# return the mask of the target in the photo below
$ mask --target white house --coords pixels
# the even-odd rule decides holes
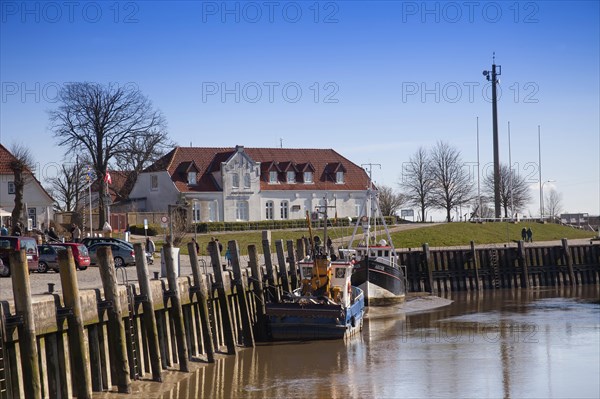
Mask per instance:
[[[329,215],[341,217],[357,216],[364,201],[368,184],[368,176],[364,170],[333,150],[325,149],[247,148],[238,146],[231,148],[177,147],[141,173],[129,195],[130,210],[145,212],[167,212],[169,205],[187,203],[194,211],[193,221],[248,221],[298,219],[305,218],[305,211],[314,212],[317,206],[323,205],[326,197],[330,206],[336,207],[329,210]]]
[[[26,183],[24,187],[24,196],[23,201],[28,218],[31,219],[32,228],[41,228],[41,223],[48,225],[48,220],[52,220],[53,216],[53,199],[43,187],[31,171],[25,171]],[[14,179],[14,174],[9,164],[17,159],[0,143],[0,218],[2,223],[8,226],[12,225],[10,215],[14,207],[15,190]]]

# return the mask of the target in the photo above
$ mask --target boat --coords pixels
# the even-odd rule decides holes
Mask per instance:
[[[340,250],[341,258],[354,261],[354,265],[351,284],[362,289],[364,293],[366,306],[382,306],[395,304],[403,302],[406,296],[406,268],[399,264],[399,258],[393,243],[386,223],[380,208],[376,192],[369,176],[369,185],[348,247]],[[378,240],[377,235],[377,225],[374,229],[372,225],[379,222],[382,226],[386,237]],[[362,230],[362,238],[358,239],[357,233],[360,226]]]
[[[282,296],[281,301],[266,303],[266,313],[270,338],[275,341],[341,339],[358,333],[362,330],[365,304],[363,291],[359,288],[351,285],[354,263],[348,260],[332,260],[328,250],[315,244],[310,226],[310,220],[307,215],[312,246],[310,255],[299,261],[298,266],[300,273],[300,286],[292,292]],[[325,238],[323,242],[328,242],[325,227]]]

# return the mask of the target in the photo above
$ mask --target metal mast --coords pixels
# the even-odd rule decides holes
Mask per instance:
[[[495,218],[500,218],[501,216],[500,176],[499,151],[498,129],[497,108],[497,84],[499,83],[497,76],[501,76],[501,66],[495,64],[495,51],[493,54],[493,63],[491,72],[486,70],[483,73],[487,80],[492,82],[492,107],[493,129],[493,140],[494,162],[494,191],[495,213]]]

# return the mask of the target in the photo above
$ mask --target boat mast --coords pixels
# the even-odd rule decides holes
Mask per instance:
[[[371,218],[373,214],[373,204],[377,202],[374,199],[374,195],[372,175],[372,170],[373,166],[378,166],[381,170],[381,164],[367,163],[369,164],[361,164],[361,167],[365,167],[365,171],[368,166],[368,172],[369,180],[367,194],[368,208],[368,212],[367,245],[368,249],[370,242],[370,234]],[[374,237],[376,243],[377,229],[376,225],[377,219],[377,215],[375,215]]]

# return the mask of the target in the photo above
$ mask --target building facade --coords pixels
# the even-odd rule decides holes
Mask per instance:
[[[130,194],[128,204],[129,211],[148,212],[168,212],[170,206],[185,206],[191,210],[193,220],[197,222],[220,221],[251,221],[301,219],[305,217],[307,211],[311,213],[328,201],[330,217],[356,217],[365,198],[368,181],[366,171],[331,149],[246,148],[237,146],[232,148],[177,147],[144,171],[139,175]]]

